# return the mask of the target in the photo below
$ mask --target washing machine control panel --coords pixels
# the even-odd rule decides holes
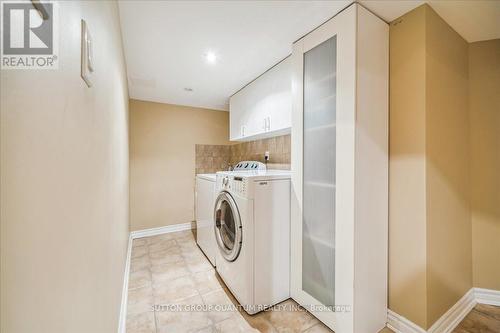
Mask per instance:
[[[234,171],[257,171],[266,170],[266,165],[263,163],[256,161],[241,161],[234,166]]]
[[[247,192],[247,182],[248,184],[247,178],[234,176],[231,183],[232,188],[230,189],[234,192],[237,193],[242,196],[245,196]]]
[[[248,184],[248,179],[245,177],[236,176],[228,175],[217,175],[217,182],[216,186],[217,190],[221,191],[226,191],[237,194],[243,196],[247,196]]]

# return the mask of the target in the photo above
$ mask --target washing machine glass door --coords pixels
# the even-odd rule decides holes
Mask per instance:
[[[215,235],[219,250],[224,258],[229,261],[234,261],[238,256],[241,248],[242,236],[242,229],[240,217],[236,204],[234,200],[228,192],[221,192],[216,199],[214,216],[215,224],[214,222]]]

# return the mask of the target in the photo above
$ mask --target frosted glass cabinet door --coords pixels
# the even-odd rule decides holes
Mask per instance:
[[[338,311],[339,306],[353,304],[353,292],[352,220],[354,195],[353,191],[355,106],[354,101],[355,92],[356,54],[355,49],[356,6],[351,6],[294,44],[292,56],[293,67],[292,92],[293,96],[292,111],[292,192],[291,215],[291,297],[337,333],[352,333],[352,311]]]
[[[303,208],[302,235],[302,289],[324,305],[335,306],[334,294],[335,288],[335,166],[336,158],[335,154],[336,92],[336,37],[332,37],[314,48],[304,53],[303,66],[304,70],[303,85]]]

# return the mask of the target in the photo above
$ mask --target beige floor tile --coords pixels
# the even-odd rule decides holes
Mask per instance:
[[[320,322],[317,319],[305,310],[296,310],[297,303],[291,300],[286,301],[281,303],[280,304],[282,311],[268,311],[264,312],[264,316],[273,326],[278,332],[302,332]]]
[[[215,328],[217,333],[259,333],[259,331],[253,328],[238,314],[237,314],[229,318],[224,320],[220,322],[215,324]]]
[[[379,333],[394,333],[394,331],[393,331],[387,327],[383,328]]]
[[[197,333],[216,333],[216,331],[215,326],[211,326],[204,328],[198,331],[195,332]]]
[[[181,237],[177,237],[175,238],[176,242],[180,245],[193,246],[197,246],[196,241],[196,239],[192,236],[185,236]]]
[[[201,251],[194,241],[189,240],[189,241],[176,240],[177,243],[181,251],[181,253],[188,255],[195,253],[200,253],[201,255]]]
[[[132,259],[136,258],[141,257],[148,253],[148,247],[145,245],[141,245],[143,246],[138,246],[134,248],[131,254],[131,259]]]
[[[144,313],[141,313],[127,316],[126,329],[126,333],[155,333],[155,318],[153,312],[148,312]]]
[[[195,273],[206,271],[210,271],[213,270],[213,267],[207,259],[202,255],[202,256],[184,257],[186,263],[190,272],[194,274]]]
[[[133,289],[128,292],[127,307],[127,314],[134,314],[147,312],[151,312],[154,304],[153,291],[152,287],[150,285],[134,289]]]
[[[175,251],[173,249],[178,247],[177,246],[177,242],[176,241],[172,239],[167,239],[169,240],[162,240],[155,243],[151,244],[148,245],[149,249],[149,253],[152,253],[160,251],[164,251],[170,249],[172,249],[171,251]]]
[[[193,278],[188,275],[182,277],[158,284],[153,285],[153,292],[155,304],[170,304],[183,299],[188,298],[199,295]]]
[[[180,249],[178,247],[174,247],[168,249],[156,252],[150,253],[149,256],[150,261],[152,266],[159,266],[176,262],[183,261],[184,259],[180,253]]]
[[[141,270],[135,271],[130,273],[129,282],[129,289],[133,289],[142,287],[147,286],[151,286],[151,273],[149,269],[143,269]]]
[[[191,274],[190,273],[184,261],[174,263],[156,266],[151,267],[152,276],[152,280],[154,284],[159,284],[170,281],[177,278],[184,276]]]
[[[192,245],[194,246],[188,245],[184,245],[184,247],[191,247],[192,249],[192,251],[182,251],[181,249],[181,252],[183,256],[186,260],[199,260],[204,259],[202,260],[207,260],[206,256],[203,253],[198,247],[197,245]],[[178,245],[181,247],[182,247],[182,245]]]
[[[212,326],[212,322],[208,316],[207,312],[203,311],[203,302],[200,296],[195,296],[176,303],[181,307],[186,306],[196,306],[201,307],[198,312],[196,309],[189,309],[181,308],[180,311],[160,311],[156,312],[156,317],[157,333],[170,333],[174,332],[178,333],[189,332],[196,332],[208,327]]]
[[[215,269],[212,269],[204,271],[199,272],[192,275],[194,280],[196,284],[196,288],[201,295],[217,290],[223,289],[223,284],[219,280],[216,273]]]
[[[259,332],[264,333],[277,333],[276,329],[272,326],[272,325],[265,317],[263,312],[255,314],[256,315],[250,315],[243,311],[241,312],[240,312],[242,316],[247,322],[250,326],[258,330]]]
[[[327,327],[327,326],[320,322],[321,323],[319,323],[304,331],[304,333],[333,333],[333,331]]]
[[[133,272],[146,269],[149,269],[151,265],[151,262],[148,254],[147,253],[143,255],[142,256],[131,259],[130,266],[130,271]]]
[[[193,231],[189,230],[185,230],[183,231],[172,233],[172,236],[176,239],[182,239],[191,240],[195,241],[195,237]]]
[[[482,313],[480,314],[486,315],[495,319],[495,320],[500,321],[500,306],[495,306],[483,304],[477,304],[474,309],[476,311]]]
[[[139,238],[137,239],[133,239],[132,244],[132,249],[134,249],[138,247],[147,245],[148,243],[147,238]]]
[[[208,314],[214,323],[217,323],[230,318],[239,313],[237,309],[230,299],[226,294],[224,290],[218,290],[202,295],[203,302],[212,308],[208,310]]]
[[[147,242],[149,245],[153,244],[167,240],[171,240],[175,239],[175,238],[172,233],[165,233],[167,234],[163,234],[147,237],[145,238]]]

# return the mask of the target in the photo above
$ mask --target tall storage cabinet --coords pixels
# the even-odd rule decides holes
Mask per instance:
[[[295,43],[292,55],[293,76],[292,81],[292,159],[291,296],[337,333],[376,333],[385,326],[387,316],[388,220],[388,90],[389,32],[388,25],[361,6],[355,3],[324,24]]]

